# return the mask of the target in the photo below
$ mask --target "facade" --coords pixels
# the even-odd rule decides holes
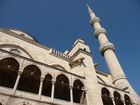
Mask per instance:
[[[62,53],[39,43],[35,38],[28,34],[22,31],[14,29],[4,28],[0,28],[0,105],[140,105],[138,96],[129,83],[115,55],[115,48],[113,44],[108,41],[106,34],[106,30],[100,26],[100,18],[96,17],[92,10],[88,6],[89,14],[91,18],[91,26],[95,28],[95,37],[99,40],[100,46],[99,50],[103,57],[104,57],[110,72],[111,73],[107,73],[97,69],[96,67],[97,65],[93,61],[89,46],[85,42],[83,39],[78,39],[74,42],[71,50],[66,50]]]

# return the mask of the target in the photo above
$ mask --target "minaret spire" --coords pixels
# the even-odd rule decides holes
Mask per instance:
[[[106,63],[111,74],[113,79],[114,86],[117,88],[124,90],[128,89],[127,92],[128,90],[133,97],[137,97],[137,95],[126,78],[126,77],[120,64],[115,54],[115,46],[110,42],[109,41],[107,37],[107,33],[105,29],[101,27],[100,23],[100,19],[98,17],[97,18],[95,14],[89,6],[90,5],[87,5],[89,14],[90,16],[90,22],[91,26],[95,29],[94,35],[98,40],[100,44],[100,46],[99,50],[102,55],[103,56],[104,56]]]
[[[89,14],[92,13],[94,13],[92,9],[90,8],[88,4],[87,5],[87,6]]]
[[[89,11],[90,18],[96,17],[96,16],[93,11],[87,3],[88,13]]]

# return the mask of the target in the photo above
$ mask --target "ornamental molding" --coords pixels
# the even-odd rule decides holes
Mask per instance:
[[[106,36],[107,32],[104,28],[100,28],[100,29],[95,30],[94,35],[97,39],[100,34],[105,34]]]
[[[90,25],[91,23],[92,27],[95,22],[100,22],[101,21],[100,18],[96,17],[94,19],[93,17],[90,21]]]
[[[112,50],[115,51],[115,47],[112,43],[108,42],[103,44],[102,44],[99,49],[99,51],[103,56],[104,54],[104,52],[108,50]]]

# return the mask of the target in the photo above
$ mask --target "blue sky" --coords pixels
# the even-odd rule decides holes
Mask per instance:
[[[74,40],[78,38],[83,38],[90,47],[93,54],[94,62],[100,63],[98,68],[104,71],[108,71],[105,63],[103,57],[99,54],[98,50],[99,46],[98,42],[93,36],[93,30],[89,23],[89,16],[87,10],[86,4],[86,0],[0,0],[0,27],[13,28],[19,29],[29,33],[36,38],[39,42],[51,47],[60,51],[71,48]],[[88,0],[88,2],[91,7],[95,12],[98,17],[102,20],[102,25],[108,32],[108,37],[111,42],[116,46],[116,54],[121,64],[128,79],[138,94],[140,95],[140,82],[139,78],[140,74],[140,28],[140,0]]]

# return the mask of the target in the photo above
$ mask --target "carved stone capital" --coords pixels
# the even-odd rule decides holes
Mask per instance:
[[[18,75],[20,75],[21,77],[22,71],[18,71]]]
[[[103,28],[99,28],[101,29],[95,30],[94,35],[97,39],[100,34],[105,34],[106,36],[107,33],[105,29]]]
[[[96,17],[90,20],[90,25],[91,23],[92,27],[95,22],[100,22],[100,18]]]
[[[52,85],[56,84],[55,83],[55,81],[52,81]]]
[[[103,44],[102,44],[99,49],[100,52],[103,56],[104,54],[104,52],[108,50],[112,50],[115,51],[115,47],[112,43],[108,42]]]
[[[40,77],[40,82],[43,82],[45,78],[44,77]]]
[[[73,89],[73,86],[69,86],[70,89]]]

